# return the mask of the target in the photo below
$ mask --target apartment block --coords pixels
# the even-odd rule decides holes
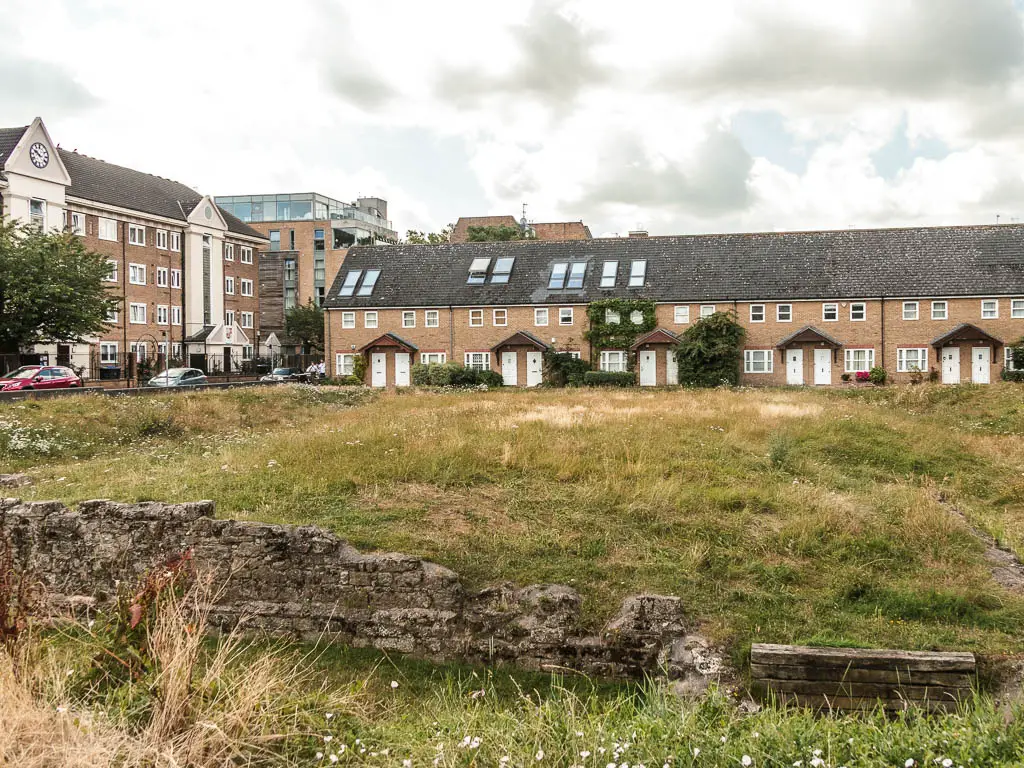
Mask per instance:
[[[62,149],[51,138],[41,119],[37,118],[28,126],[0,130],[0,215],[49,229],[67,229],[82,238],[89,249],[108,256],[110,291],[124,301],[119,311],[110,317],[107,329],[94,338],[40,346],[34,351],[60,363],[75,365],[87,377],[123,377],[129,352],[138,360],[164,366],[171,361],[215,372],[237,368],[252,359],[260,343],[257,255],[268,243],[261,234],[215,204],[214,200],[183,184]]]
[[[1024,336],[1024,225],[616,238],[549,242],[468,243],[438,247],[412,246],[352,248],[327,297],[327,342],[335,374],[349,373],[358,354],[368,362],[367,383],[379,386],[406,386],[412,362],[451,362],[500,371],[507,385],[534,386],[543,381],[542,358],[547,350],[571,352],[605,371],[633,371],[640,386],[672,385],[679,381],[674,349],[681,334],[699,320],[720,311],[733,312],[746,331],[740,380],[749,385],[834,385],[881,365],[897,382],[932,373],[945,383],[989,383],[1013,363],[1006,349]],[[628,349],[593,348],[587,340],[590,303],[608,298],[649,300],[655,307],[657,327],[637,336]],[[642,313],[624,317],[610,311],[604,322],[643,325]]]
[[[260,260],[261,327],[265,329],[270,345],[280,347],[283,337],[285,311],[312,300],[320,306],[350,246],[398,242],[399,238],[387,216],[387,202],[379,198],[360,198],[354,203],[346,203],[315,193],[245,195],[216,197],[217,204],[260,233],[268,242],[265,257]]]

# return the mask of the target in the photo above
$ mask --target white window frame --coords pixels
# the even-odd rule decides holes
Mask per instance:
[[[181,306],[175,305],[171,307],[171,325],[181,326],[182,322],[182,310]]]
[[[464,364],[466,368],[477,370],[490,370],[490,358],[491,356],[489,352],[466,352],[464,355]]]
[[[1011,299],[1011,318],[1016,319],[1024,318],[1024,299],[1017,298],[1019,299]]]
[[[850,322],[865,322],[867,319],[867,306],[865,302],[850,302]],[[860,308],[860,313],[862,316],[858,318],[854,316],[858,308]]]
[[[778,304],[776,307],[776,322],[792,322],[793,316],[793,304]],[[788,317],[782,317],[784,307]]]
[[[353,311],[342,312],[342,329],[356,329],[356,313]]]
[[[440,315],[439,310],[424,310],[424,327],[431,328],[439,328],[439,317]]]
[[[749,307],[749,315],[751,323],[766,323],[766,305],[762,304],[751,304]],[[755,314],[755,310],[759,310],[759,320]]]
[[[240,314],[240,326],[244,329],[252,329],[254,326],[254,313],[243,311]]]
[[[571,326],[574,322],[574,308],[570,307],[564,307],[559,309],[559,326]]]
[[[1013,371],[1022,370],[1015,367],[1012,353],[1013,349],[1013,345],[1006,345],[1004,348],[1004,368],[1008,371]]]
[[[169,249],[176,252],[180,252],[181,248],[181,233],[177,232],[169,232]]]
[[[674,324],[688,324],[690,321],[690,309],[689,305],[676,305],[673,309],[673,320]]]
[[[119,278],[118,275],[118,262],[114,260],[108,260],[107,262],[110,269],[107,276],[104,279],[105,282],[117,283]]]
[[[364,328],[370,329],[374,329],[378,328],[379,321],[378,312],[376,311],[364,311]]]
[[[560,354],[564,354],[575,359],[581,359],[581,352],[577,350],[563,350],[558,353]]]
[[[86,221],[84,213],[76,212],[70,212],[70,216],[71,224],[70,229],[72,234],[80,236],[84,236],[86,233]]]
[[[546,308],[534,308],[534,323],[535,327],[545,327],[549,325],[549,309],[545,307]]]
[[[838,322],[839,318],[839,303],[822,303],[822,322]],[[827,317],[830,313],[834,315],[833,317]]]
[[[605,289],[610,288],[614,288],[617,280],[618,261],[607,260],[602,263],[602,275],[600,281],[600,288]]]
[[[235,295],[235,278],[232,276],[225,276],[225,283],[224,290],[225,294],[230,295]]]
[[[774,371],[774,350],[766,349],[748,349],[744,351],[744,373],[753,375],[772,374]],[[758,369],[759,365],[762,369]]]
[[[172,269],[170,272],[170,287],[173,289],[181,289],[182,283],[182,271],[179,269]]]
[[[915,370],[923,372],[928,370],[928,351],[927,347],[923,347],[919,348],[915,347],[907,348],[901,347],[897,349],[897,372],[902,373],[908,373]],[[915,352],[920,353],[920,364],[913,368],[907,366],[907,352]]]
[[[605,324],[621,324],[621,316],[619,312],[611,309],[607,307],[605,314]]]
[[[402,311],[401,319],[402,321],[401,328],[416,328],[416,314],[415,310],[409,310],[407,311]]]
[[[507,309],[492,309],[492,324],[496,327],[506,327],[508,324],[508,313]]]
[[[700,306],[700,319],[705,319],[716,313],[717,309],[715,304],[705,304]]]
[[[628,287],[632,288],[645,286],[646,282],[647,259],[636,259],[631,261],[630,266],[630,272],[628,280]]]
[[[600,354],[599,369],[605,372],[626,372],[628,369],[628,352],[624,350],[602,350]]]
[[[119,319],[119,311],[113,310],[109,311],[106,317],[106,322],[112,324],[118,323]]]
[[[155,248],[162,250],[168,250],[168,234],[167,230],[155,229]]]
[[[128,223],[128,244],[141,247],[145,247],[146,243],[146,230],[145,226]]]
[[[354,375],[354,365],[355,353],[336,353],[336,375],[343,376],[347,376]]]
[[[999,315],[999,300],[981,300],[981,319],[998,319]],[[994,305],[987,309],[986,305]],[[987,315],[986,312],[992,313]]]
[[[634,325],[642,325],[644,321],[644,316],[642,311],[638,310],[633,310],[630,314],[630,323]]]
[[[156,272],[156,283],[157,287],[168,287],[169,279],[169,269],[166,267],[157,267]]]
[[[425,352],[421,354],[421,364],[425,365],[440,364],[445,364],[447,361],[447,354],[444,352]]]
[[[948,320],[948,302],[943,300],[931,301],[931,320]],[[937,310],[941,305],[941,316],[937,316]]]
[[[484,323],[483,316],[483,309],[469,309],[468,321],[469,327],[483,327]]]
[[[225,310],[225,326],[234,326],[235,322],[235,310]]]
[[[856,373],[862,371],[870,371],[875,365],[875,350],[872,348],[849,348],[844,351],[844,371],[847,373]],[[857,367],[853,367],[854,353],[865,352],[866,367],[862,369]]]
[[[225,243],[224,246],[223,257],[225,261],[234,261],[234,245],[231,243]]]
[[[253,264],[253,250],[251,247],[241,246],[240,249],[240,263],[245,264]]]
[[[119,351],[119,344],[116,342],[100,342],[99,347],[99,360],[100,364],[116,364],[118,361]]]
[[[156,305],[156,325],[166,326],[169,325],[169,305]]]
[[[117,242],[118,238],[117,233],[117,224],[116,220],[103,217],[97,217],[97,236],[99,240]]]
[[[252,297],[254,294],[254,281],[250,279],[242,278],[239,280],[240,285],[240,295],[246,297]]]
[[[904,301],[902,304],[902,319],[905,321],[917,321],[920,317],[920,309],[918,301]]]
[[[129,303],[129,323],[144,325],[147,323],[147,304],[143,303]]]
[[[129,263],[129,283],[133,285],[139,285],[144,286],[147,284],[146,269],[146,265],[134,263]]]

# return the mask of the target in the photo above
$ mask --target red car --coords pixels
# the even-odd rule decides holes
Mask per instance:
[[[0,377],[0,391],[39,390],[82,387],[82,379],[69,368],[60,366],[22,366],[16,370]]]

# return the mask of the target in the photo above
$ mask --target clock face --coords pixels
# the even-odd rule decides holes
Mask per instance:
[[[46,147],[41,143],[38,142],[31,145],[29,152],[31,161],[36,167],[41,169],[47,167],[49,160],[49,153]]]

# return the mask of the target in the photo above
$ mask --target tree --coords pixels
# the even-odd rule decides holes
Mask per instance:
[[[74,343],[102,332],[108,325],[107,317],[120,306],[122,300],[112,293],[106,280],[110,272],[108,257],[88,250],[77,236],[64,232],[47,232],[8,220],[0,220],[0,354],[15,354],[35,344],[59,342]]]
[[[422,231],[412,230],[407,230],[406,237],[406,243],[420,245],[433,245],[446,244],[450,242],[451,235],[454,229],[454,225],[450,223],[438,233],[426,233]]]
[[[746,333],[733,312],[717,312],[694,324],[684,332],[677,350],[680,383],[687,386],[714,387],[724,384],[734,385],[738,383],[743,341]]]
[[[519,226],[507,225],[497,225],[493,226],[469,226],[467,229],[467,240],[470,242],[482,242],[511,241],[525,239],[533,239],[529,234],[524,234],[522,230]]]
[[[305,305],[300,305],[288,310],[285,315],[285,334],[288,338],[299,342],[303,348],[303,354],[312,354],[316,352],[322,352],[324,347],[324,311],[310,299]]]

